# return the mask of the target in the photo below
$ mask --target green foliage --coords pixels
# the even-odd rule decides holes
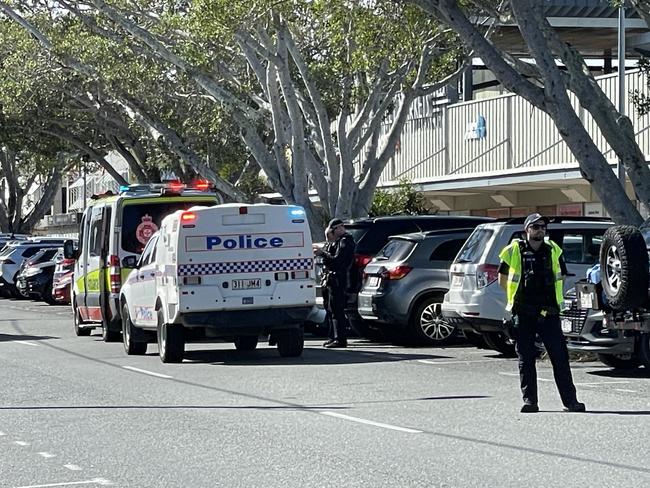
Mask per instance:
[[[379,189],[375,191],[372,206],[370,212],[370,216],[400,215],[413,215],[428,214],[430,211],[427,200],[411,183],[408,179],[400,179],[399,186],[392,191]]]
[[[645,93],[637,89],[636,89],[631,92],[632,101],[640,117],[650,113],[650,97]],[[641,75],[645,77],[645,87],[647,92],[650,92],[650,58],[643,57],[638,61],[638,66],[641,71]]]

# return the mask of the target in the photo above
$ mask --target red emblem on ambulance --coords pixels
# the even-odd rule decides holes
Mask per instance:
[[[138,226],[136,230],[136,238],[141,244],[145,245],[154,233],[158,230],[158,226],[152,221],[152,217],[146,213],[141,219],[142,221]]]

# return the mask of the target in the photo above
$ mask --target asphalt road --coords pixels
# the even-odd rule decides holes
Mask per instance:
[[[150,345],[147,356],[126,356],[120,343],[104,344],[99,335],[75,338],[69,308],[0,298],[0,487],[96,486],[205,488],[224,487],[585,487],[650,487],[650,378],[641,371],[619,375],[595,362],[572,365],[580,399],[587,404],[589,414],[563,413],[548,362],[539,362],[540,414],[521,414],[516,361],[472,347],[405,348],[354,340],[346,351],[321,349],[322,339],[309,339],[302,359],[284,359],[265,344],[254,352],[236,352],[232,343],[191,343],[184,363],[164,365],[157,357],[157,345]]]

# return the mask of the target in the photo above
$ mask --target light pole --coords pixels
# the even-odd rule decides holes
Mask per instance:
[[[626,102],[627,100],[625,86],[625,2],[622,2],[619,7],[618,26],[618,109],[621,116],[626,116]],[[626,173],[621,159],[619,157],[617,164],[617,175],[619,180],[625,190],[626,182]]]

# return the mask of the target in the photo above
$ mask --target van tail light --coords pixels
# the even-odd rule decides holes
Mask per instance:
[[[212,187],[212,183],[209,181],[205,179],[199,179],[195,180],[192,186],[196,189],[200,191],[209,191]]]
[[[398,280],[404,278],[412,269],[412,267],[404,265],[400,265],[389,268],[387,268],[381,273],[381,277],[388,280]]]
[[[121,288],[121,270],[119,256],[115,255],[111,255],[108,260],[109,268],[109,273],[110,289],[111,293],[119,293]]]
[[[354,261],[359,270],[362,271],[368,263],[372,260],[372,256],[359,254],[355,254]]]
[[[493,264],[482,264],[477,267],[476,274],[476,278],[477,288],[483,288],[489,285],[497,280],[498,276],[498,266]]]

